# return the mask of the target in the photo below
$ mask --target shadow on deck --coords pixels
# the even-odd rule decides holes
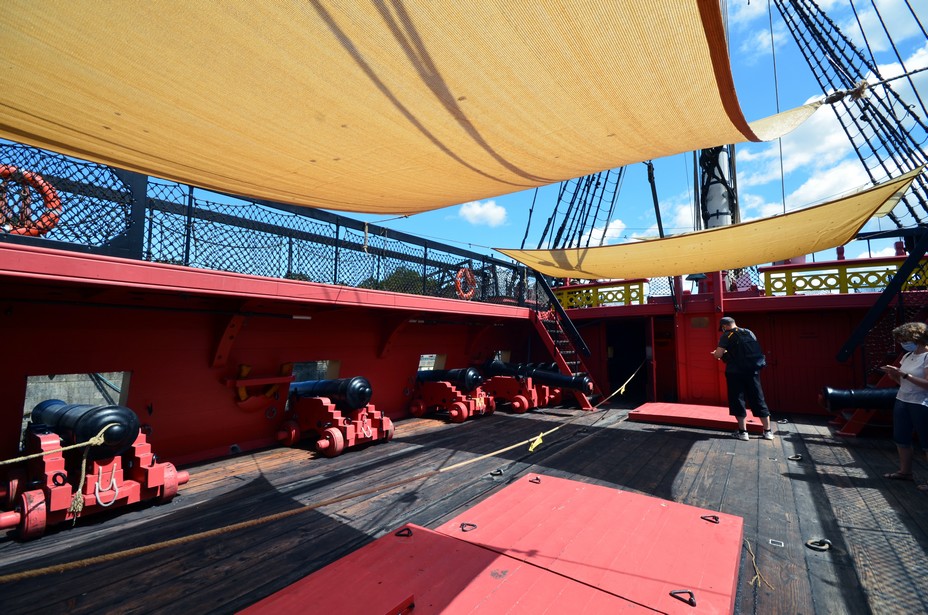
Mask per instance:
[[[740,442],[719,431],[626,422],[624,409],[602,412],[555,410],[519,415],[498,414],[454,426],[430,418],[399,422],[395,440],[326,459],[300,448],[268,450],[189,468],[191,479],[171,504],[133,508],[104,519],[87,518],[72,528],[66,525],[29,544],[0,537],[0,600],[6,613],[57,612],[231,612],[253,603],[407,522],[433,529],[525,473],[535,472],[631,491],[744,517],[745,537],[736,608],[740,613],[928,612],[928,596],[920,592],[928,572],[928,497],[908,482],[882,480],[881,475],[895,469],[895,448],[887,438],[838,439],[818,417],[777,424],[778,439]],[[487,455],[554,429],[532,453],[526,443],[491,457]],[[11,581],[8,575],[58,565],[63,569]],[[832,542],[829,552],[812,551],[804,543],[825,537]],[[928,463],[916,461],[916,474],[928,480]],[[396,486],[355,497],[351,495],[392,484]],[[177,544],[149,550],[148,546],[173,540]],[[253,523],[271,515],[279,515],[273,522]],[[465,461],[472,462],[448,471],[436,472]],[[209,534],[192,541],[184,538],[202,532]]]

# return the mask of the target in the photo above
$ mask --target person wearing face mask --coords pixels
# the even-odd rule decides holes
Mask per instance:
[[[913,431],[917,433],[922,448],[928,447],[928,325],[921,322],[910,322],[895,328],[892,332],[894,340],[899,343],[905,353],[902,358],[899,366],[887,365],[879,368],[899,384],[899,390],[897,394],[893,412],[893,436],[899,456],[899,471],[884,474],[885,479],[914,481],[912,469],[913,463]],[[928,482],[917,486],[920,491],[928,492]]]

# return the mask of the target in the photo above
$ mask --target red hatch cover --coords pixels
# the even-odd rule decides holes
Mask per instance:
[[[433,531],[410,524],[365,546],[243,611],[249,614],[303,612],[375,615],[391,613],[622,613],[626,612],[703,613],[733,613],[743,529],[742,518],[613,489],[533,474],[510,485]]]
[[[534,474],[521,479],[443,525],[437,531],[491,549],[663,613],[733,613],[743,535],[743,520],[739,517],[610,488]]]
[[[665,403],[646,403],[636,409],[629,412],[628,419],[633,421],[697,427],[733,431],[737,430],[737,423],[736,418],[730,415],[727,407],[683,404]],[[749,432],[758,434],[762,433],[763,427],[759,419],[751,415],[749,410],[746,425]]]
[[[512,557],[408,523],[396,532],[388,534],[242,611],[246,615],[300,613],[330,613],[340,615],[369,615],[487,613],[610,613],[653,612],[619,597]]]

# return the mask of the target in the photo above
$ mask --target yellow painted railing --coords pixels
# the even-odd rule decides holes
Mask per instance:
[[[558,300],[565,309],[596,307],[608,305],[640,305],[645,303],[645,279],[638,279],[602,284],[581,285],[552,289]]]
[[[768,266],[757,269],[766,296],[863,293],[883,291],[904,261],[904,257],[886,257],[861,260],[847,260]],[[565,309],[584,308],[617,305],[642,305],[647,303],[648,279],[637,279],[567,286],[553,289],[555,296]],[[903,290],[928,290],[928,277],[922,269],[928,262],[926,258],[903,286]]]
[[[881,292],[891,280],[904,260],[903,258],[877,258],[864,261],[835,261],[762,267],[757,270],[763,277],[763,287],[767,296],[783,295]],[[917,269],[904,284],[903,290],[928,290],[928,281]]]

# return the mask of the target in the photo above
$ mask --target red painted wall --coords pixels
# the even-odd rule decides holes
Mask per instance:
[[[866,310],[861,309],[823,310],[726,313],[736,319],[738,325],[753,330],[766,353],[768,366],[760,373],[768,405],[775,412],[814,414],[829,414],[818,405],[817,397],[823,387],[852,388],[864,386],[860,354],[856,353],[849,361],[840,364],[835,358],[840,348],[863,317]],[[711,357],[708,352],[716,347],[719,337],[717,316],[683,314],[677,318],[680,323],[678,345],[684,358],[680,363],[681,402],[711,405],[727,405],[723,363]]]
[[[182,463],[226,455],[234,445],[242,451],[273,444],[277,426],[283,419],[283,398],[274,407],[273,416],[242,411],[235,402],[235,389],[227,387],[223,380],[237,377],[239,364],[250,364],[252,377],[277,376],[284,363],[334,359],[341,362],[339,377],[364,376],[372,383],[372,403],[392,418],[406,417],[409,395],[421,354],[447,354],[446,368],[464,367],[482,362],[498,349],[521,351],[531,327],[527,319],[496,327],[490,320],[474,317],[443,325],[421,314],[355,307],[318,310],[310,321],[256,314],[248,317],[236,338],[224,367],[211,367],[220,338],[235,307],[228,299],[207,301],[195,298],[163,310],[153,306],[155,297],[148,297],[137,307],[81,304],[69,290],[67,302],[30,301],[20,293],[16,301],[0,300],[0,311],[7,325],[0,356],[4,368],[0,398],[0,456],[15,457],[28,375],[40,375],[121,371],[132,372],[127,403],[151,429],[152,449],[165,460]]]

